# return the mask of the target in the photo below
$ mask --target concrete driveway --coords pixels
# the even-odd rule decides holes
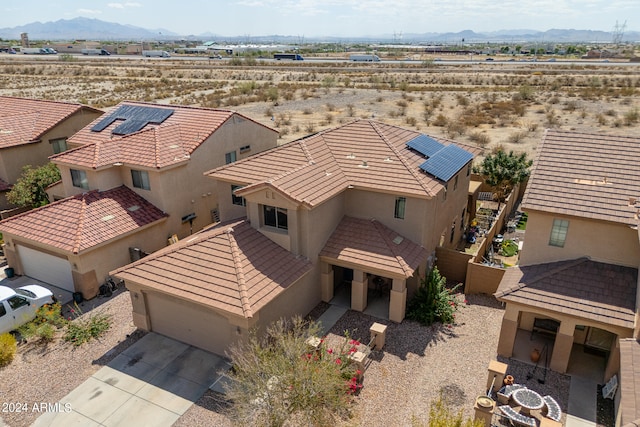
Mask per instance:
[[[60,401],[56,411],[45,413],[37,419],[33,426],[146,426],[171,426],[213,384],[219,379],[220,373],[229,367],[227,361],[221,357],[154,333],[149,333],[115,358],[106,366],[102,368]]]

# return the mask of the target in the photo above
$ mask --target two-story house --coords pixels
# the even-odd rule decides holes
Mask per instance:
[[[167,242],[181,239],[218,220],[218,199],[213,181],[202,174],[213,167],[224,165],[277,145],[277,132],[233,111],[191,107],[159,105],[135,102],[123,102],[106,115],[96,120],[69,138],[70,150],[50,157],[60,170],[62,181],[48,190],[55,202],[42,208],[5,220],[0,226],[6,242],[5,249],[8,262],[17,272],[58,286],[71,291],[81,291],[85,298],[93,297],[109,271],[166,246]]]
[[[606,366],[601,381],[609,379],[620,367],[621,342],[629,341],[623,348],[636,347],[640,331],[638,312],[638,267],[640,263],[640,247],[638,229],[640,209],[640,138],[586,134],[548,130],[540,145],[521,207],[528,213],[526,236],[518,267],[507,269],[495,296],[506,305],[498,346],[498,354],[509,357],[514,353],[514,346],[520,334],[525,334],[528,343],[530,331],[551,332],[553,339],[549,347],[550,369],[566,373],[575,353],[586,351],[602,358],[602,367]],[[621,384],[633,386],[633,378],[623,378]],[[640,411],[629,417],[627,423],[640,417]],[[635,392],[629,399],[637,401]]]
[[[21,175],[23,166],[30,165],[35,167],[47,164],[49,156],[65,151],[67,147],[67,139],[98,117],[104,113],[99,110],[79,104],[0,96],[0,210],[5,210],[12,207],[6,199],[5,195]]]
[[[123,279],[132,294],[134,322],[142,329],[155,331],[222,355],[233,340],[255,326],[263,326],[281,317],[306,314],[321,301],[331,301],[335,293],[346,288],[352,309],[363,311],[371,298],[385,298],[391,321],[401,322],[405,316],[406,303],[433,262],[437,246],[453,247],[460,239],[465,221],[471,165],[474,154],[449,141],[432,138],[414,131],[369,120],[358,120],[342,126],[315,134],[208,172],[218,194],[221,220],[230,222],[206,231],[114,272],[116,276]]]

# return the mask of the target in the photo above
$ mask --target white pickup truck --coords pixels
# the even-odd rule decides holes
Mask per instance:
[[[15,330],[24,324],[34,319],[39,308],[47,304],[53,304],[55,300],[51,291],[39,285],[27,285],[16,289],[5,286],[0,286],[0,334]]]

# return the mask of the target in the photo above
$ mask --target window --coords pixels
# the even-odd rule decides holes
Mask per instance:
[[[15,295],[17,296],[10,297],[7,301],[12,310],[15,310],[23,306],[29,305],[29,303],[27,299],[23,297],[19,296]]]
[[[89,188],[88,181],[86,176],[86,172],[82,170],[77,170],[71,169],[70,172],[71,172],[72,182],[73,186],[76,187],[88,190]]]
[[[455,191],[457,188],[458,184],[458,180],[459,178],[457,174],[455,177],[454,183],[454,187],[453,190]]]
[[[241,196],[237,196],[234,191],[243,187],[237,185],[233,185],[231,186],[232,196],[232,202],[234,205],[245,206],[246,206],[246,202],[245,198]]]
[[[399,219],[403,219],[405,218],[406,198],[404,197],[398,197],[395,199],[395,203],[394,218]]]
[[[550,237],[549,244],[550,246],[564,247],[565,242],[568,230],[569,222],[568,220],[554,219]]]
[[[60,138],[58,139],[54,139],[50,140],[51,145],[53,150],[53,153],[56,154],[63,152],[67,150],[67,139],[65,138]]]
[[[0,317],[4,316],[5,314],[6,316],[6,309],[3,303],[1,301],[0,303]]]
[[[264,226],[269,226],[280,229],[286,230],[288,229],[287,210],[283,208],[273,207],[274,206],[263,205]]]
[[[150,190],[150,185],[148,172],[146,171],[131,170],[132,180],[134,187],[146,190]]]
[[[232,163],[236,161],[236,152],[234,151],[230,152],[225,154],[225,163],[228,164]]]
[[[239,152],[240,150],[240,154],[242,154],[250,151],[251,149],[250,145],[248,145],[240,147]]]

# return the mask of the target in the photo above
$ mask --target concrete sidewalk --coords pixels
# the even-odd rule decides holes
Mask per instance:
[[[570,385],[568,407],[566,421],[566,427],[596,427],[597,383],[593,379],[572,375]]]
[[[61,400],[58,412],[49,412],[39,417],[32,426],[123,426],[168,427],[174,424],[203,394],[219,377],[219,373],[228,368],[227,361],[221,357],[154,333],[149,333],[119,355]]]

